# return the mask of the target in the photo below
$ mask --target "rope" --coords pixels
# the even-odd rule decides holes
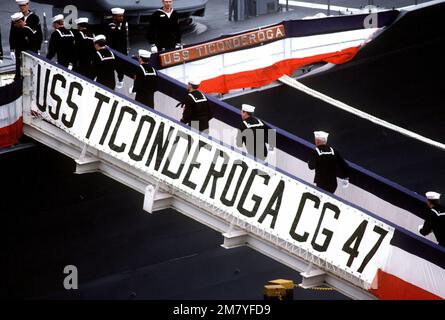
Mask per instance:
[[[359,117],[379,125],[386,128],[397,132],[401,134],[412,138],[433,146],[442,150],[445,150],[445,144],[441,143],[395,125],[350,106],[338,100],[332,98],[308,87],[294,79],[286,75],[285,75],[278,79],[278,80],[285,84],[303,92],[343,110],[353,114]]]
[[[322,291],[336,291],[336,289],[335,288],[327,287],[315,287],[303,288],[301,285],[297,284],[294,286],[300,288],[307,290]]]

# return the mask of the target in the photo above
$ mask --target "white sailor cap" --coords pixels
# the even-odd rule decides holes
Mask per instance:
[[[255,107],[251,105],[247,104],[242,104],[242,111],[248,112],[249,113],[253,113],[255,111]]]
[[[426,192],[426,194],[425,194],[427,198],[427,199],[432,200],[439,200],[441,195],[441,194],[438,193],[433,191],[428,191],[430,192]]]
[[[112,8],[111,11],[113,15],[120,15],[124,14],[125,10],[126,9],[120,8]]]
[[[88,23],[89,21],[90,20],[86,17],[81,17],[75,20],[76,25],[77,24]]]
[[[25,5],[29,3],[29,0],[16,0],[17,5]]]
[[[59,21],[64,20],[64,18],[63,14],[59,14],[55,16],[52,18],[52,23]]]
[[[106,36],[102,34],[95,36],[93,40],[95,42],[96,42],[100,40],[106,40]]]
[[[314,131],[314,137],[321,140],[327,140],[329,135],[329,133],[322,131]]]
[[[139,57],[144,58],[150,58],[151,54],[151,52],[146,50],[140,49],[139,48],[138,53]]]
[[[201,82],[201,81],[195,78],[190,78],[188,81],[188,83],[192,85],[199,86]]]
[[[24,18],[24,16],[22,12],[16,12],[18,13],[13,13],[15,14],[11,15],[11,20],[14,22],[19,20],[23,18]]]

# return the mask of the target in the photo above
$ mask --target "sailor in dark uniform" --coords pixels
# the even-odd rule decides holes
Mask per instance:
[[[440,194],[436,192],[431,191],[426,193],[427,203],[428,208],[430,209],[423,225],[419,226],[419,232],[424,236],[426,236],[432,232],[433,232],[438,242],[441,246],[445,247],[445,208],[440,203]]]
[[[106,32],[106,37],[108,46],[113,49],[127,56],[128,50],[127,46],[128,38],[128,30],[127,28],[128,24],[124,23],[124,14],[125,10],[121,8],[112,8],[111,10],[113,18],[112,22],[108,24]],[[120,64],[116,64],[116,70],[118,78],[117,88],[123,88],[123,83],[124,75],[123,68]]]
[[[159,51],[171,49],[179,46],[181,39],[181,31],[180,33],[178,14],[172,7],[173,0],[162,0],[163,7],[154,12],[150,18],[150,22],[148,34],[148,39],[151,45],[155,45],[155,51]]]
[[[31,50],[37,52],[40,50],[43,39],[43,35],[39,17],[35,13],[29,9],[29,0],[15,0],[19,7],[19,11],[24,15],[24,20],[27,26],[34,31],[33,42]],[[16,55],[14,51],[16,48],[16,40],[23,35],[17,35],[17,33],[23,33],[23,31],[19,31],[17,27],[11,22],[11,27],[10,31],[9,40],[11,55],[11,59],[15,60]]]
[[[146,50],[138,50],[139,58],[140,68],[138,68],[136,73],[134,77],[134,84],[132,90],[136,95],[135,100],[144,104],[154,109],[154,94],[157,89],[157,74],[155,69],[150,65],[149,60],[151,53]]]
[[[116,84],[115,77],[115,57],[112,51],[106,47],[106,37],[103,35],[99,35],[94,38],[94,42],[96,50],[96,54],[93,55],[92,64],[93,75],[93,79],[97,82],[113,90],[114,90]]]
[[[16,68],[15,80],[21,79],[20,71],[21,63],[21,52],[28,50],[37,52],[36,51],[38,39],[36,39],[36,31],[26,25],[23,13],[19,12],[11,16],[11,19],[16,29],[14,37],[14,52],[15,56]]]
[[[180,121],[191,126],[192,128],[197,129],[201,132],[205,132],[208,133],[209,125],[209,121],[213,118],[213,114],[206,97],[203,93],[198,90],[200,83],[200,81],[194,79],[190,79],[188,85],[188,94],[183,102],[184,108],[182,117]]]
[[[3,54],[4,56],[3,52],[2,41],[1,32],[1,28],[0,30],[0,64],[4,63],[3,62]]]
[[[238,134],[236,139],[236,143],[239,148],[245,145],[248,153],[256,158],[263,160],[267,159],[268,151],[267,144],[269,144],[269,127],[265,123],[253,116],[255,110],[254,106],[247,104],[243,104],[241,112],[242,122],[239,128]],[[271,149],[275,146],[270,145]]]
[[[93,74],[92,71],[92,63],[91,63],[93,56],[97,53],[94,44],[94,38],[95,36],[93,32],[89,30],[88,25],[88,18],[82,17],[76,20],[77,28],[74,32],[75,37],[76,61],[73,70],[91,79]]]
[[[64,17],[61,13],[52,18],[53,27],[55,30],[52,34],[50,39],[47,56],[48,59],[53,59],[57,54],[57,63],[65,67],[74,66],[76,60],[75,53],[75,42],[74,33],[64,27]]]
[[[315,174],[314,183],[319,187],[329,192],[334,193],[337,187],[337,176],[342,179],[342,184],[345,189],[349,184],[349,166],[341,156],[338,151],[334,150],[331,146],[327,145],[328,136],[329,134],[323,131],[315,131],[314,134],[316,147],[308,163],[309,169],[314,170],[315,168]]]

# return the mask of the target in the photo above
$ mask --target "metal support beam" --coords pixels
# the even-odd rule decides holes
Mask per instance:
[[[100,164],[100,160],[99,160],[95,158],[88,158],[81,160],[82,159],[77,159],[75,160],[76,164],[75,174],[80,174],[91,173],[99,171]]]
[[[84,144],[80,155],[78,159],[75,159],[76,165],[75,173],[78,174],[82,174],[95,172],[99,171],[100,164],[100,160],[95,157],[91,157],[87,156],[88,145]]]
[[[248,233],[242,230],[234,229],[233,225],[231,224],[228,231],[222,234],[224,238],[224,242],[221,246],[226,249],[236,248],[237,247],[243,246],[247,244]]]
[[[305,289],[319,286],[325,284],[325,282],[326,272],[312,266],[314,265],[310,264],[309,264],[308,268],[305,272],[299,273],[302,277],[302,282],[299,286]]]
[[[159,191],[159,184],[153,185],[149,184],[145,189],[143,209],[149,213],[153,213],[157,211],[169,208],[172,206],[172,195],[168,193]]]

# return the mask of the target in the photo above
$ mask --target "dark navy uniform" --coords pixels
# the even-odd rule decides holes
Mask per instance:
[[[194,124],[191,122],[199,121],[199,131],[209,130],[209,121],[213,118],[213,114],[211,110],[206,97],[203,93],[198,90],[193,91],[189,92],[187,96],[184,101],[184,109],[182,117],[181,122],[190,125]]]
[[[2,41],[1,32],[1,28],[0,30],[0,60],[4,59],[3,58],[3,52]]]
[[[135,100],[144,104],[154,109],[154,94],[157,89],[157,76],[156,71],[153,67],[148,64],[141,64],[135,75],[134,85],[133,86],[133,90],[136,94]]]
[[[67,30],[65,27],[60,27],[53,32],[51,36],[48,49],[47,58],[50,59],[57,55],[57,63],[66,67],[71,63],[74,65],[76,60],[75,51],[76,51],[74,34],[71,30]]]
[[[97,51],[93,56],[92,62],[93,68],[92,67],[93,73],[93,78],[99,83],[114,90],[116,84],[115,77],[115,63],[116,63],[114,54],[107,48],[104,48]]]
[[[43,35],[39,17],[35,13],[31,11],[28,16],[24,17],[26,24],[34,32],[33,36],[32,47],[28,49],[37,52],[41,49],[41,44],[43,40]],[[16,49],[17,45],[18,37],[22,36],[17,34],[20,33],[20,28],[14,26],[13,22],[11,22],[11,26],[9,39],[10,49],[11,51]]]
[[[438,242],[441,246],[445,247],[445,208],[439,204],[435,204],[428,212],[423,227],[419,230],[422,235],[426,236],[432,232],[433,232]]]
[[[16,57],[16,71],[15,80],[21,79],[20,78],[21,54],[22,51],[26,51],[28,50],[36,52],[37,44],[38,40],[36,37],[36,31],[29,27],[26,24],[23,28],[19,28],[15,31],[14,40],[14,49]]]
[[[170,15],[170,16],[166,13],[160,8],[152,14],[150,19],[150,23],[148,35],[148,39],[151,44],[155,44],[159,50],[166,49],[166,50],[174,48],[176,44],[181,42],[181,35],[179,27],[179,21],[177,12],[173,8]]]
[[[127,56],[127,39],[128,35],[126,27],[124,23],[117,24],[112,22],[107,25],[106,35],[107,43],[109,47]],[[122,66],[116,64],[116,70],[118,75],[118,79],[121,83],[123,81],[124,75]]]
[[[36,42],[38,41],[36,38],[36,31],[29,27],[29,26],[26,25],[22,28],[17,28],[15,37],[14,42],[14,49],[16,53],[16,57],[19,57],[21,52],[24,51],[28,50],[32,51],[37,52],[36,47],[37,46]]]
[[[124,23],[117,24],[113,22],[112,22],[108,24],[106,32],[106,37],[108,45],[113,49],[123,54],[127,55],[127,31]]]
[[[314,183],[319,187],[329,192],[334,193],[337,187],[337,176],[344,179],[349,178],[349,166],[335,149],[327,145],[318,145],[315,149],[308,163],[309,169],[315,169],[315,174]]]
[[[91,79],[93,75],[92,66],[92,62],[93,56],[97,53],[94,44],[94,40],[95,34],[88,30],[74,30],[75,39],[76,55],[77,60],[73,68],[73,70]]]
[[[237,139],[237,146],[240,147],[244,144],[249,154],[259,159],[263,160],[267,159],[268,151],[266,143],[268,142],[268,133],[269,127],[264,123],[260,120],[251,115],[247,119],[243,120],[239,128]]]

